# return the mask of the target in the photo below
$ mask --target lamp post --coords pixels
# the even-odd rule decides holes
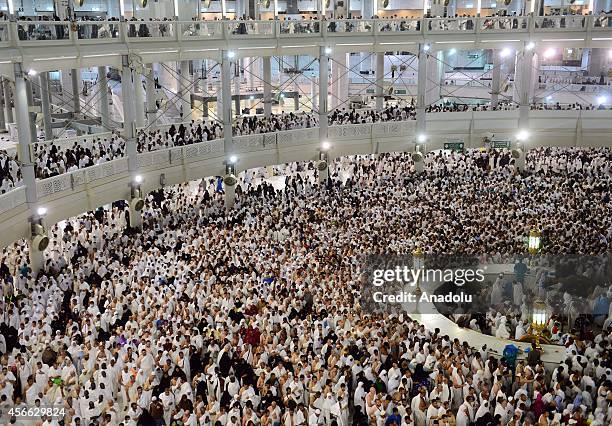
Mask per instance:
[[[541,351],[540,340],[543,339],[548,340],[541,334],[546,328],[548,317],[546,305],[542,299],[538,298],[534,303],[532,309],[532,321],[531,325],[532,333],[536,347]]]

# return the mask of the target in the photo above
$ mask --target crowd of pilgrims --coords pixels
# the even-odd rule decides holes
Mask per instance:
[[[42,179],[103,163],[126,156],[126,140],[119,134],[114,132],[110,135],[87,137],[70,145],[59,142],[33,144],[33,153],[35,160],[35,173],[37,178]],[[204,123],[192,121],[167,127],[141,131],[137,138],[137,152],[146,152],[223,138],[223,129],[220,123],[213,121]],[[233,126],[233,135],[238,136],[267,133],[313,127],[318,127],[318,116],[314,113],[283,113],[269,117],[257,116],[243,116],[238,118]],[[328,119],[328,125],[364,124],[393,121],[416,120],[416,107],[412,102],[399,105],[388,105],[380,111],[374,110],[337,109],[330,113]],[[19,185],[21,180],[20,170],[15,155],[0,150],[0,195]],[[433,105],[427,108],[427,113],[473,111],[506,110],[514,109],[515,105],[508,102],[501,102],[495,107],[485,104],[472,106],[450,102],[439,105]],[[581,104],[563,105],[562,104],[532,105],[532,109],[583,109]]]
[[[525,251],[519,239],[535,225],[549,235],[545,252],[602,253],[609,249],[612,226],[610,195],[610,150],[549,148],[530,152],[525,172],[520,173],[507,151],[426,154],[424,173],[417,174],[410,154],[387,154],[338,158],[330,164],[330,178],[319,184],[313,163],[293,163],[277,168],[281,178],[269,179],[269,169],[253,169],[239,174],[235,207],[226,213],[223,194],[214,178],[158,190],[146,196],[142,230],[128,229],[129,215],[122,201],[51,226],[43,270],[37,275],[30,270],[25,242],[15,242],[0,253],[0,282],[4,296],[0,304],[0,408],[41,404],[65,407],[64,425],[201,425],[220,426],[417,425],[609,425],[612,420],[612,375],[609,333],[601,333],[588,340],[567,337],[563,364],[547,369],[536,351],[514,363],[433,330],[400,312],[368,311],[361,308],[360,291],[364,283],[358,267],[361,254],[406,254],[418,247],[429,253],[465,253],[510,256]],[[58,425],[57,420],[46,420],[43,425]]]

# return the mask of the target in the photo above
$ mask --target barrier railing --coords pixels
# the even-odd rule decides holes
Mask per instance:
[[[589,25],[592,30],[597,31],[607,31],[612,30],[612,14],[601,14],[596,16],[595,16],[590,20]]]
[[[421,29],[421,20],[417,19],[408,19],[388,20],[375,20],[375,26],[377,33],[418,33]]]
[[[9,24],[16,29],[15,33],[19,41],[27,45],[30,42],[51,41],[69,43],[71,39],[71,22],[40,21],[18,21],[14,23]]]
[[[128,21],[123,24],[124,31],[127,30],[126,34],[129,41],[134,41],[142,39],[153,40],[174,40],[177,34],[176,27],[181,23],[170,21]]]
[[[479,32],[502,32],[523,31],[528,30],[530,17],[524,17],[526,16],[518,17],[513,16],[511,17],[485,17],[477,19]]]
[[[119,40],[121,35],[120,30],[121,23],[117,21],[80,21],[76,23],[76,34],[79,41],[88,40],[95,40],[102,39],[108,42],[115,40]]]
[[[25,187],[21,186],[5,193],[5,194],[0,195],[0,214],[2,214],[12,210],[26,203]]]
[[[557,16],[535,17],[535,28],[544,31],[555,31],[560,29],[572,31],[583,31],[587,26],[587,21],[588,17],[583,15],[569,15],[563,16]]]
[[[43,198],[53,194],[73,189],[77,186],[82,185],[127,172],[128,168],[127,158],[121,158],[98,165],[82,169],[41,180],[37,180],[37,194],[38,198]]]
[[[320,22],[316,20],[303,21],[293,20],[285,20],[279,22],[279,34],[282,38],[282,36],[300,36],[298,35],[308,36],[316,34],[320,34],[321,28]]]
[[[337,34],[348,33],[353,34],[357,33],[370,34],[374,32],[374,20],[350,19],[346,19],[342,20],[333,20],[327,21],[326,29],[328,33],[339,33]]]
[[[179,32],[181,40],[206,40],[223,39],[223,29],[222,22],[218,21],[197,21],[195,22],[183,22],[179,23],[180,32]]]
[[[225,24],[229,38],[254,37],[266,37],[275,35],[275,21],[231,21]]]
[[[509,16],[385,19],[344,19],[320,21],[316,20],[220,21],[110,21],[34,21],[0,22],[0,47],[84,43],[102,40],[106,43],[113,42],[138,42],[240,39],[257,38],[321,37],[325,38],[342,37],[349,34],[355,36],[413,34],[429,35],[495,33],[549,33],[555,31],[612,31],[612,15],[560,15],[556,16]]]

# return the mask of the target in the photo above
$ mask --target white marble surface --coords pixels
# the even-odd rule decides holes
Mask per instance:
[[[531,344],[504,339],[474,331],[468,328],[459,327],[456,323],[444,315],[432,313],[437,311],[436,307],[432,303],[427,304],[418,304],[418,312],[427,312],[426,314],[414,312],[414,305],[407,305],[408,315],[432,330],[439,327],[442,335],[447,335],[452,339],[457,338],[461,342],[466,341],[471,347],[480,349],[485,343],[489,349],[489,351],[501,356],[506,345],[513,344],[522,350],[530,348]],[[541,358],[546,364],[559,364],[565,360],[565,347],[558,345],[542,345],[543,351]],[[489,265],[487,269],[487,273],[511,273],[513,266],[511,263],[506,265]],[[422,290],[432,294],[441,283],[428,283],[421,286]],[[519,358],[525,358],[526,354],[519,354]],[[413,312],[409,311],[411,308]]]

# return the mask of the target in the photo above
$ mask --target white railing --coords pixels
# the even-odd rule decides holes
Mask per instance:
[[[416,130],[416,121],[411,120],[409,121],[396,121],[380,123],[376,123],[372,128],[372,136],[381,137],[399,137],[412,135]]]
[[[15,188],[9,191],[4,194],[0,195],[0,214],[13,210],[26,203],[25,187],[21,186],[22,187]]]
[[[280,132],[276,134],[276,142],[279,147],[286,146],[304,145],[304,144],[317,142],[319,137],[319,127],[315,128],[308,128],[292,130],[288,131]]]
[[[568,15],[564,16],[555,16],[535,17],[535,28],[541,31],[556,31],[561,29],[568,31],[582,31],[589,26],[589,20],[593,22],[593,20],[584,15]]]
[[[429,35],[507,33],[526,34],[549,33],[553,31],[612,31],[612,15],[564,15],[557,16],[457,17],[413,19],[352,19],[320,21],[316,20],[220,21],[77,21],[73,22],[35,21],[0,22],[0,47],[69,44],[114,43],[136,43],[162,41],[230,40],[234,39],[312,37],[325,39],[349,35],[358,36],[416,35],[425,37]]]
[[[88,184],[103,179],[127,172],[128,168],[127,158],[121,158],[97,165],[41,180],[37,180],[37,195],[39,199],[58,193],[72,190],[78,186]]]
[[[328,130],[328,135],[329,139],[334,140],[350,140],[370,138],[372,134],[372,129],[375,124],[357,124],[355,125],[349,124],[347,125],[331,126]]]
[[[527,31],[530,27],[530,20],[534,18],[526,17],[515,17],[487,17],[477,20],[477,30],[482,33],[490,33],[499,32],[503,33],[515,31]]]
[[[382,20],[375,20],[375,29],[376,33],[417,33],[421,31],[421,19],[384,19]]]
[[[223,38],[223,27],[221,21],[197,21],[195,22],[183,22],[179,24],[179,37],[183,40],[210,40]]]

